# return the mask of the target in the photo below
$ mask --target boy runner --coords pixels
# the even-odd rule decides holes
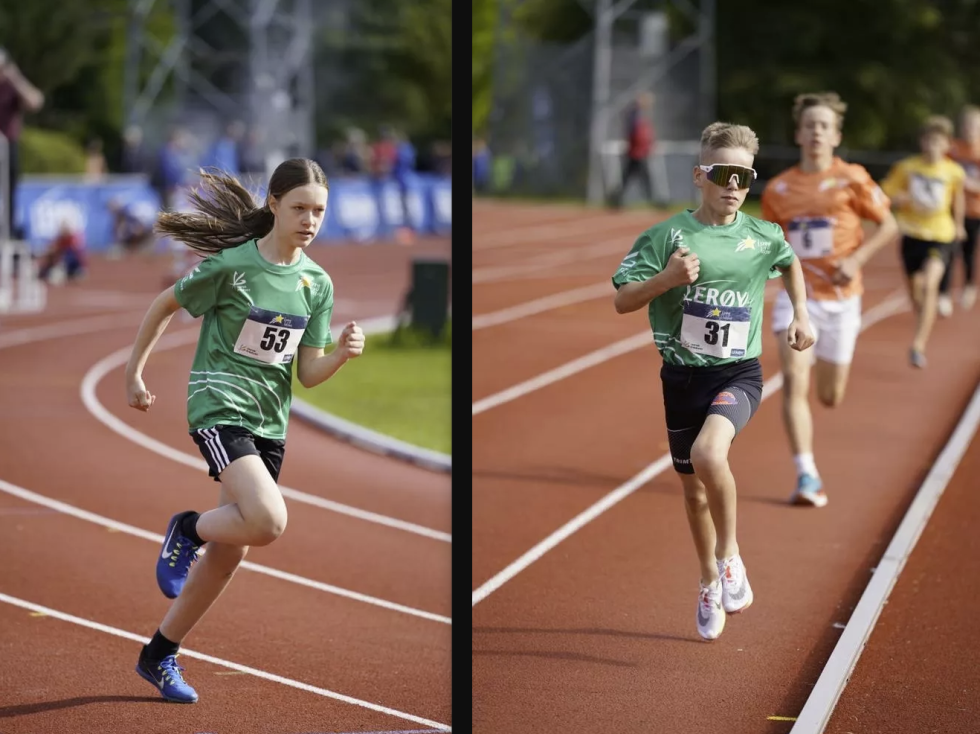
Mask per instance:
[[[814,349],[817,396],[826,407],[836,407],[843,400],[861,322],[863,284],[860,270],[879,249],[896,239],[899,229],[885,196],[863,166],[846,163],[833,153],[840,144],[843,119],[847,107],[834,92],[800,94],[792,107],[801,162],[769,181],[761,198],[762,218],[780,224],[801,262],[807,289],[807,307],[817,339]],[[797,480],[791,503],[823,508],[828,502],[814,459],[812,416],[809,403],[810,373],[814,358],[788,348],[784,334],[794,314],[786,291],[778,294],[771,318],[779,342],[783,376],[783,419],[796,466]],[[861,220],[870,220],[878,226],[865,241]]]
[[[752,166],[759,146],[756,134],[744,126],[715,122],[702,131],[700,164],[693,169],[694,184],[702,191],[702,204],[695,210],[685,210],[642,233],[613,276],[616,312],[625,314],[646,307],[654,339],[664,362],[661,371],[668,438],[675,471],[680,475],[689,523],[700,564],[701,580],[696,619],[698,632],[707,641],[719,637],[727,615],[745,610],[754,600],[736,539],[736,489],[728,458],[730,444],[756,411],[762,396],[761,328],[766,280],[782,275],[796,313],[786,333],[791,346],[801,351],[813,344],[800,265],[778,226],[738,211],[756,174]]]

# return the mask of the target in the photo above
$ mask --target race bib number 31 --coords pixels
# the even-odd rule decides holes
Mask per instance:
[[[264,310],[253,305],[239,335],[234,349],[236,353],[270,364],[287,364],[292,361],[307,324],[308,317],[286,314],[281,312]]]
[[[742,357],[746,354],[749,334],[751,314],[751,307],[731,307],[711,305],[685,300],[681,334],[682,345],[692,352],[719,358]]]
[[[801,218],[790,221],[788,239],[792,248],[800,259],[826,258],[833,254],[833,223],[830,219],[818,218],[808,219]]]

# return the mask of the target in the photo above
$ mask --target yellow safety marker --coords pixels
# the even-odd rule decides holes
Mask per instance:
[[[772,716],[768,716],[767,719],[771,721],[788,721],[795,722],[797,719],[797,717]]]

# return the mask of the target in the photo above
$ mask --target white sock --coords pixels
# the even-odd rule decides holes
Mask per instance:
[[[805,474],[809,474],[815,477],[819,476],[815,463],[814,456],[811,452],[806,454],[799,454],[794,456],[794,460],[798,476]]]

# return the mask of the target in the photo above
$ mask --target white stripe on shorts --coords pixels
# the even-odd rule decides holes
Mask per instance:
[[[230,460],[226,452],[221,443],[220,436],[216,428],[212,428],[210,429],[205,429],[212,432],[211,439],[211,445],[214,447],[221,459],[218,463],[220,471],[229,465]]]
[[[197,432],[204,440],[205,445],[211,455],[213,462],[216,467],[220,465],[220,461],[216,453],[214,448],[211,446],[209,437],[208,436],[203,429],[198,429]]]

